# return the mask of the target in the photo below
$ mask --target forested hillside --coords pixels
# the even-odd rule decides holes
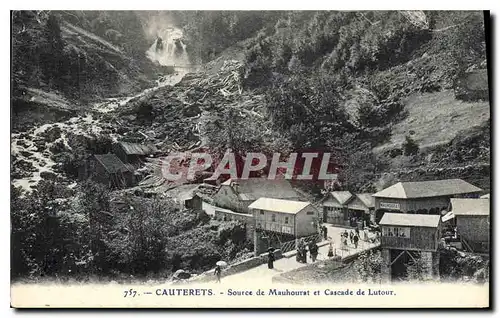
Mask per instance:
[[[12,119],[13,125],[11,157],[12,197],[12,274],[16,277],[90,277],[97,272],[111,277],[150,276],[163,279],[179,268],[198,273],[213,266],[219,258],[232,262],[248,255],[251,248],[242,225],[211,220],[205,214],[184,210],[165,197],[144,194],[174,187],[163,178],[160,164],[151,159],[138,169],[142,182],[135,188],[116,192],[83,179],[78,175],[92,155],[109,153],[117,141],[132,140],[141,144],[154,144],[163,157],[172,152],[206,151],[214,155],[214,165],[229,148],[236,153],[239,173],[246,152],[281,153],[283,158],[291,152],[335,152],[341,178],[334,188],[358,192],[373,192],[399,181],[460,178],[489,191],[490,183],[490,106],[488,101],[486,48],[483,13],[470,11],[368,12],[304,11],[300,12],[214,11],[158,12],[21,11],[12,14]],[[160,32],[176,28],[183,31],[182,42],[194,68],[175,73],[172,85],[160,85],[159,79],[172,73],[173,65],[165,68],[147,59],[146,51],[157,46]],[[320,199],[325,184],[293,181],[293,185]],[[195,182],[203,182],[203,174]]]
[[[65,104],[74,104],[85,105],[86,101],[98,100],[100,98],[140,91],[152,85],[156,67],[146,58],[144,53],[149,43],[145,39],[139,17],[134,12],[50,11],[13,11],[12,16],[12,53],[13,107],[20,107],[29,102],[28,96],[34,95],[32,90],[39,89],[69,100]]]
[[[408,99],[427,93],[436,93],[436,99],[444,98],[457,89],[457,82],[470,70],[487,69],[483,12],[455,12],[425,11],[421,14],[413,12],[312,12],[270,12],[263,15],[249,12],[204,12],[190,13],[180,19],[186,30],[187,42],[195,44],[196,49],[205,53],[197,56],[204,61],[228,47],[238,47],[244,58],[239,72],[245,96],[253,95],[264,100],[267,121],[274,133],[286,138],[290,150],[311,149],[327,149],[335,146],[345,149],[343,161],[351,163],[344,173],[344,186],[372,191],[375,179],[394,165],[392,158],[399,153],[404,154],[403,144],[392,141],[393,127],[412,114]],[[455,102],[460,115],[475,117],[474,109],[481,113],[489,108],[486,94],[481,97],[487,101],[466,100],[472,108],[464,110],[459,101]],[[431,131],[408,130],[403,132],[408,141],[424,142],[422,135],[431,134]],[[253,141],[264,138],[262,129],[247,133],[256,124],[248,123],[241,135],[251,136]],[[438,143],[448,143],[466,127],[449,127],[450,138],[437,138]],[[386,150],[381,156],[373,156],[371,149],[383,145]],[[481,148],[481,152],[486,164],[489,159],[489,150]],[[448,120],[437,113],[436,122]],[[407,158],[402,161],[412,161],[415,166],[416,158]],[[219,104],[217,109],[224,113],[224,106]],[[487,83],[482,81],[483,90],[487,90]],[[484,187],[487,182],[480,181]]]

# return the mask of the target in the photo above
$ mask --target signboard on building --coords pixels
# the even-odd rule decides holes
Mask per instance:
[[[380,204],[380,208],[383,209],[400,210],[400,204],[398,203],[393,203],[381,202]]]

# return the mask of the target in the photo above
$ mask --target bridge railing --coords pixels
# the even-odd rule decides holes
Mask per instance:
[[[284,242],[281,244],[280,249],[283,253],[289,252],[296,249],[296,241],[295,239],[290,241]],[[300,238],[306,245],[310,243],[310,242],[314,240],[317,242],[321,240],[320,235],[318,234],[314,234],[312,235]]]

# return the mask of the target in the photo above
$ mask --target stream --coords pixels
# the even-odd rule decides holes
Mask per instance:
[[[175,71],[171,74],[160,76],[156,81],[156,85],[132,96],[105,99],[94,104],[90,107],[88,113],[70,118],[64,121],[45,124],[33,128],[26,132],[11,133],[11,157],[15,158],[17,166],[25,166],[20,169],[22,174],[13,173],[12,164],[11,165],[11,182],[16,187],[20,187],[28,192],[32,191],[33,187],[41,180],[44,173],[51,174],[59,174],[54,169],[57,164],[51,158],[53,154],[57,152],[56,144],[62,143],[68,151],[72,151],[66,136],[70,133],[87,136],[94,136],[100,134],[107,123],[99,119],[99,114],[111,114],[124,106],[129,102],[166,86],[172,86],[180,82],[187,73],[195,71],[195,69],[189,67],[189,58],[186,53],[185,46],[181,41],[182,33],[179,29],[169,28],[158,33],[163,36],[162,40],[158,37],[145,54],[151,60],[165,66],[172,66]],[[56,127],[60,129],[60,136],[51,142],[47,142],[43,134]],[[114,134],[110,136],[113,140],[117,140],[118,135]],[[68,185],[69,189],[76,186],[76,182]],[[158,41],[163,44],[159,49]]]

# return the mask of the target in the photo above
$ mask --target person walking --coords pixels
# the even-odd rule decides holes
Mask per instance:
[[[318,247],[315,241],[312,241],[309,245],[309,250],[311,257],[312,262],[314,263],[316,261],[318,254]]]
[[[274,266],[273,264],[275,259],[273,250],[270,250],[268,254],[268,268],[273,270]]]
[[[358,235],[354,235],[353,240],[355,248],[356,249],[357,249],[359,238],[359,236]]]
[[[351,230],[349,234],[350,239],[351,243],[352,244],[353,244],[353,240],[354,236],[355,235],[353,230]]]
[[[323,225],[322,227],[323,235],[323,239],[326,240],[327,240],[328,236],[328,232],[327,227]]]
[[[359,238],[360,234],[359,228],[357,225],[355,229],[355,233]]]
[[[214,273],[214,276],[215,274],[217,278],[217,282],[220,283],[221,281],[221,267],[218,265],[216,265]]]
[[[307,251],[307,246],[304,244],[302,248],[302,261],[303,263],[307,263],[307,255],[308,249]]]
[[[342,236],[346,238],[348,238],[349,234],[348,235],[347,229],[343,232]]]

